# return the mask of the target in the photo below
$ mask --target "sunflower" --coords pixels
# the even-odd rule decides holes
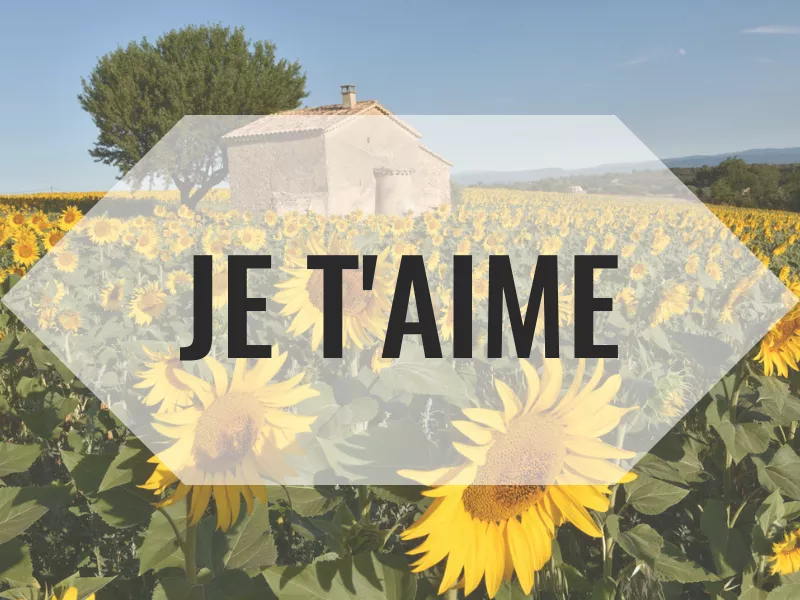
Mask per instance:
[[[179,289],[191,290],[193,285],[193,278],[186,270],[176,270],[169,273],[166,279],[165,286],[168,291],[173,295],[178,293]]]
[[[655,309],[651,319],[651,326],[654,327],[664,323],[672,317],[682,315],[688,312],[691,298],[689,291],[686,285],[682,284],[674,284],[667,290]]]
[[[442,300],[442,313],[440,317],[437,321],[440,329],[440,338],[446,342],[452,339],[454,331],[454,309],[452,300],[449,295],[441,294]]]
[[[103,289],[100,294],[100,304],[105,311],[116,311],[121,309],[124,297],[125,281],[124,279],[120,279],[115,282],[109,282]]]
[[[215,309],[220,309],[225,307],[228,302],[228,271],[227,262],[217,261],[213,263],[212,291],[211,289],[212,307]]]
[[[53,229],[43,238],[44,244],[47,250],[50,250],[64,237],[65,233],[63,230],[57,229]]]
[[[75,587],[70,587],[65,590],[59,594],[54,593],[50,596],[50,600],[79,600],[79,590]],[[81,600],[95,600],[95,595],[96,594],[92,593],[88,595],[81,598]]]
[[[159,495],[179,479],[165,464],[178,465],[185,479],[205,482],[201,485],[179,483],[173,493],[159,504],[165,506],[180,501],[191,492],[189,519],[191,524],[198,523],[213,495],[217,510],[217,527],[225,531],[238,519],[241,497],[246,501],[248,513],[252,511],[254,497],[266,503],[266,487],[257,483],[267,478],[278,479],[294,472],[282,459],[281,451],[294,447],[298,433],[306,432],[317,417],[298,415],[284,410],[319,394],[308,385],[300,383],[305,374],[300,373],[282,382],[270,383],[286,361],[287,353],[279,354],[277,348],[273,358],[260,360],[248,371],[246,359],[238,359],[231,378],[223,366],[213,358],[206,357],[205,362],[214,377],[212,384],[176,367],[172,374],[197,397],[198,406],[158,415],[153,425],[159,432],[176,441],[169,448],[149,460],[156,465],[154,473],[142,487]]]
[[[153,260],[158,255],[158,245],[159,239],[157,235],[154,231],[147,229],[140,232],[133,245],[134,251],[142,255],[149,260]]]
[[[266,233],[263,229],[252,227],[246,227],[237,234],[243,247],[251,251],[258,251],[264,246],[266,239]]]
[[[150,361],[145,363],[147,369],[136,374],[143,380],[133,386],[138,389],[151,388],[143,400],[144,404],[148,406],[160,405],[158,412],[171,412],[180,408],[186,408],[193,405],[193,393],[190,387],[179,380],[175,374],[177,370],[182,370],[181,362],[172,349],[163,354],[143,348]]]
[[[25,226],[27,219],[25,215],[22,211],[18,210],[11,212],[6,216],[5,221],[9,228],[16,229]]]
[[[800,570],[800,528],[797,528],[792,531],[786,533],[782,542],[773,543],[773,554],[768,560],[772,563],[771,568],[771,574],[789,575]]]
[[[6,271],[7,277],[11,277],[11,276],[15,275],[19,277],[24,277],[27,272],[27,268],[25,266],[17,265],[11,265]]]
[[[69,231],[83,216],[82,212],[76,206],[68,206],[62,213],[58,223],[59,228],[65,231]]]
[[[763,363],[764,372],[766,376],[772,376],[776,371],[779,376],[788,377],[788,368],[797,371],[800,358],[800,309],[794,308],[775,325],[769,331],[761,341],[759,352],[754,359]]]
[[[467,596],[484,580],[489,596],[493,598],[503,580],[510,580],[514,570],[526,595],[532,590],[534,574],[549,560],[556,527],[568,521],[591,537],[601,537],[601,530],[587,510],[606,511],[609,507],[609,483],[630,481],[636,477],[608,460],[632,458],[634,454],[602,442],[599,438],[614,429],[629,410],[610,405],[620,385],[620,377],[614,374],[598,386],[603,374],[603,364],[600,360],[592,377],[581,390],[584,362],[580,361],[571,387],[561,396],[562,366],[559,359],[546,359],[542,380],[528,361],[520,361],[528,387],[524,404],[505,382],[494,382],[503,406],[503,411],[480,408],[462,409],[468,420],[453,422],[454,427],[477,445],[454,442],[454,448],[468,459],[466,464],[427,472],[402,470],[399,474],[432,488],[422,493],[434,499],[424,514],[400,536],[406,540],[428,537],[409,554],[421,555],[413,565],[416,573],[447,559],[439,594],[449,589],[461,579]],[[509,484],[495,485],[499,479]]]
[[[117,219],[113,219],[102,217],[98,217],[92,219],[88,226],[88,234],[91,241],[100,246],[108,244],[112,244],[117,242],[121,235],[121,222]]]
[[[78,256],[74,252],[68,251],[60,252],[54,255],[54,260],[56,268],[60,271],[69,273],[73,272],[77,269],[78,261]]]
[[[370,344],[373,339],[382,337],[387,322],[390,305],[388,298],[392,290],[387,260],[388,248],[378,256],[372,290],[365,291],[362,286],[362,270],[343,270],[342,344],[345,348],[354,345],[360,349]],[[281,267],[290,276],[290,280],[275,285],[281,290],[272,298],[284,306],[280,313],[282,316],[295,315],[287,331],[296,338],[312,328],[312,349],[317,351],[323,336],[323,271],[319,269],[306,269],[304,264],[302,268]],[[310,238],[307,248],[309,254],[319,255],[328,254],[355,254],[353,250],[334,238],[327,248],[316,239]]]
[[[390,367],[395,363],[395,359],[382,357],[382,349],[379,345],[374,351],[371,360],[370,367],[374,373],[379,374],[386,368]]]
[[[67,310],[60,313],[57,318],[59,324],[64,331],[73,333],[77,333],[82,325],[82,319],[80,314],[74,311]]]
[[[166,299],[167,295],[161,288],[157,282],[151,282],[137,289],[130,303],[130,311],[128,316],[133,318],[138,325],[148,325],[156,318],[160,317],[166,307]]]
[[[48,280],[42,287],[41,293],[39,301],[35,306],[38,308],[48,308],[59,304],[63,299],[66,293],[63,283],[53,280]]]
[[[27,267],[32,265],[38,260],[40,256],[38,244],[35,240],[25,239],[21,239],[12,246],[14,263]]]

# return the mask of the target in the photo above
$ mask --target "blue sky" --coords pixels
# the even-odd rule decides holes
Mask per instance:
[[[360,98],[375,98],[399,114],[616,114],[660,157],[733,151],[757,147],[800,147],[800,72],[800,3],[783,0],[672,0],[668,2],[530,2],[508,3],[421,1],[394,3],[356,0],[300,3],[264,1],[142,0],[135,3],[85,2],[5,3],[0,41],[0,192],[105,189],[114,184],[115,170],[93,163],[87,152],[97,135],[92,122],[77,104],[81,76],[89,75],[98,56],[143,35],[155,40],[161,32],[188,24],[219,23],[245,26],[249,38],[274,40],[280,55],[301,61],[308,75],[310,105],[339,101],[339,83],[357,83]]]

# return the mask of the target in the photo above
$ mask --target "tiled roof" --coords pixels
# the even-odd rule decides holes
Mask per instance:
[[[449,166],[453,166],[453,163],[452,163],[443,157],[426,146],[420,143],[419,148],[423,151],[437,159],[443,162]]]
[[[393,116],[391,112],[374,100],[357,101],[354,107],[348,107],[338,104],[296,109],[265,116],[224,135],[223,138],[227,140],[246,141],[274,134],[300,132],[327,132],[358,117],[375,110],[390,118],[400,126],[417,137],[422,136],[409,125]]]
[[[374,108],[388,115],[392,113],[382,106],[374,100],[357,101],[354,107],[346,107],[341,104],[335,104],[316,107],[308,107],[280,112],[279,115],[291,114],[312,115],[330,115],[345,116],[362,114]]]
[[[315,132],[324,133],[367,113],[375,110],[391,119],[400,126],[419,138],[422,135],[409,125],[396,117],[387,109],[375,100],[357,101],[354,107],[346,107],[341,104],[326,105],[317,107],[309,107],[280,112],[260,118],[223,136],[225,140],[244,142],[275,134],[302,132]],[[420,143],[419,148],[450,166],[453,164]]]

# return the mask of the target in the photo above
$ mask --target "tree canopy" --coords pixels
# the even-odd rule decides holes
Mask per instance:
[[[210,25],[188,27],[167,32],[152,43],[145,38],[117,49],[101,57],[88,79],[82,78],[82,92],[78,97],[81,107],[90,114],[100,132],[94,146],[89,152],[96,161],[117,167],[123,177],[186,115],[263,115],[298,107],[306,95],[306,78],[299,63],[277,58],[275,45],[268,41],[249,41],[243,29]],[[193,168],[186,168],[186,161],[180,161],[180,168],[164,164],[162,169],[180,191],[183,202],[194,206],[208,190],[223,181],[227,173],[227,158],[224,149],[217,147],[213,161],[205,160]],[[220,136],[226,132],[203,131],[203,135]]]

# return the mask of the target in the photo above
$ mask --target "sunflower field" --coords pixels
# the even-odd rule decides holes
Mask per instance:
[[[101,353],[104,335],[119,337],[154,323],[169,323],[172,310],[192,297],[192,274],[173,265],[177,254],[225,255],[235,245],[256,253],[279,247],[284,262],[272,272],[280,291],[268,300],[277,350],[270,359],[237,363],[231,376],[211,357],[205,375],[184,369],[174,352],[142,348],[142,364],[135,369],[142,410],[153,415],[170,442],[157,456],[113,414],[115,397],[98,398],[11,312],[0,305],[0,599],[325,599],[526,598],[594,600],[672,598],[772,600],[800,598],[800,398],[800,307],[794,306],[702,400],[685,412],[681,374],[654,372],[651,383],[664,391],[654,405],[636,406],[636,394],[598,361],[561,386],[561,361],[481,363],[469,380],[496,398],[496,410],[471,408],[455,381],[430,373],[424,384],[395,359],[381,358],[382,318],[391,306],[391,272],[401,256],[424,252],[441,341],[453,338],[453,316],[448,255],[470,253],[478,258],[471,286],[476,303],[486,303],[488,257],[528,244],[537,219],[567,229],[574,216],[558,194],[467,187],[459,205],[401,217],[328,217],[296,213],[243,218],[225,210],[223,193],[215,206],[195,213],[161,197],[147,216],[84,216],[102,195],[0,197],[0,276],[3,296],[48,252],[58,274],[35,300],[39,327],[68,339],[91,327],[70,283],[90,250],[106,260],[124,246],[140,261],[121,277],[108,277],[99,295],[81,300],[113,327],[102,328],[92,347],[67,346],[73,352]],[[403,469],[410,485],[263,486],[242,484],[221,471],[194,485],[180,481],[161,459],[180,450],[211,464],[223,453],[242,469],[260,473],[282,467],[273,455],[253,454],[249,447],[290,444],[303,431],[332,433],[388,423],[399,413],[413,415],[414,431],[425,439],[452,439],[466,466],[434,473]],[[665,257],[677,238],[689,243],[680,267],[697,285],[677,285],[661,298],[649,297],[647,262],[637,262],[629,275],[638,284],[617,292],[615,301],[629,318],[645,311],[654,331],[669,327],[699,306],[715,306],[715,322],[702,324],[711,337],[731,335],[737,301],[752,282],[712,241],[709,253],[690,253],[704,237],[710,214],[705,209],[668,223],[642,199],[617,213],[601,211],[590,245],[629,256],[641,239],[644,222],[656,223],[645,242],[651,257]],[[343,343],[348,355],[348,385],[322,386],[323,363],[316,352],[322,342],[321,281],[301,265],[303,254],[362,252],[367,248],[377,256],[375,285],[369,294],[344,276]],[[800,296],[800,214],[713,206],[710,210],[791,290]],[[514,449],[511,433],[538,440],[536,468],[602,473],[621,482],[611,486],[562,480],[550,486],[480,485],[481,467],[492,462],[491,447]],[[672,426],[667,435],[628,472],[624,465],[633,453],[598,438],[625,429],[637,410]],[[591,397],[596,409],[590,425],[570,421],[576,398]],[[546,426],[560,419],[571,443],[558,455]],[[559,319],[569,323],[570,285],[559,288]],[[215,311],[227,305],[227,285],[214,285],[211,296]],[[325,423],[299,408],[309,404],[331,408]],[[557,251],[564,237],[557,234],[540,241],[540,252]],[[85,242],[81,252],[62,238],[71,230]],[[757,319],[761,307],[752,305],[742,314]],[[486,347],[485,335],[477,331],[476,347]]]

